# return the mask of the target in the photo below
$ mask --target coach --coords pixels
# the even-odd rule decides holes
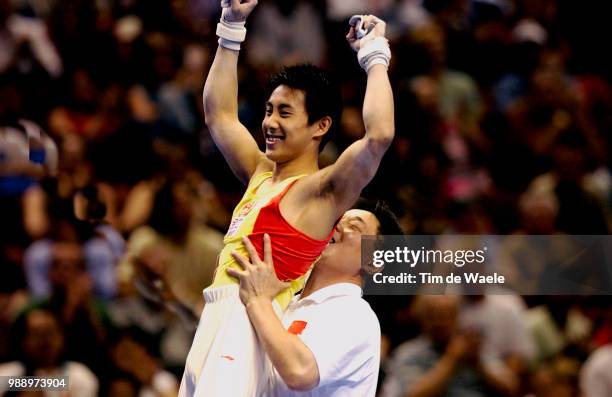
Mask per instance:
[[[277,316],[272,302],[277,293],[285,287],[285,283],[278,280],[271,262],[272,257],[269,238],[265,238],[264,261],[260,260],[252,245],[245,239],[251,262],[236,254],[236,258],[245,270],[232,270],[231,274],[240,279],[240,296],[247,309],[249,317],[274,367],[268,383],[267,396],[305,396],[346,397],[375,396],[380,358],[380,326],[377,318],[367,302],[361,298],[364,270],[361,266],[361,235],[400,234],[401,230],[394,215],[383,205],[363,202],[357,209],[347,211],[337,225],[331,242],[323,252],[301,294],[295,297],[280,320]]]

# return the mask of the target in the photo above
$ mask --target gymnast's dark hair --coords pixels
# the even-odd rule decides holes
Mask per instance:
[[[339,86],[329,73],[319,67],[309,64],[298,65],[285,67],[278,73],[270,78],[269,85],[270,94],[276,88],[281,85],[285,85],[291,88],[304,91],[305,95],[305,106],[308,117],[308,123],[311,124],[324,117],[328,116],[332,119],[332,123],[328,132],[323,136],[318,151],[322,151],[327,142],[331,139],[339,127],[343,104],[341,91]]]

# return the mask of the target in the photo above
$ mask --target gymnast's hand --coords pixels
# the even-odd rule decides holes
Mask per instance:
[[[257,0],[221,0],[222,12],[222,18],[227,22],[244,22],[256,6],[258,2]]]
[[[241,300],[245,306],[254,299],[265,299],[272,302],[273,298],[287,288],[291,284],[279,280],[276,275],[273,264],[271,243],[269,235],[264,234],[264,257],[263,262],[259,257],[258,253],[247,237],[243,237],[243,242],[249,254],[250,261],[241,255],[234,251],[232,255],[244,270],[231,268],[227,269],[227,273],[231,276],[237,277],[240,282],[240,296]]]
[[[349,22],[350,28],[346,38],[349,44],[354,51],[358,51],[370,42],[379,37],[385,38],[386,24],[384,21],[373,15],[354,15]]]

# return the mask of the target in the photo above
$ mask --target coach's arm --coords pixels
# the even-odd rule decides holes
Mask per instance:
[[[238,118],[238,83],[237,72],[239,51],[226,48],[219,45],[212,65],[207,77],[203,93],[203,105],[205,120],[215,143],[225,158],[234,173],[245,185],[254,173],[259,163],[265,158],[264,154],[260,151],[254,138]],[[224,15],[228,15],[233,20],[244,21],[257,4],[257,0],[232,0],[231,6],[224,10]]]
[[[299,337],[287,331],[275,313],[272,303],[275,296],[290,284],[278,281],[272,262],[271,242],[267,233],[264,237],[264,261],[260,259],[254,247],[247,238],[243,238],[243,242],[250,256],[250,261],[236,253],[232,253],[234,257],[244,270],[227,269],[229,275],[236,277],[240,280],[240,297],[245,306],[251,322],[258,335],[261,342],[273,365],[287,386],[292,390],[305,391],[310,390],[319,384],[319,372],[316,360],[310,349],[301,341]]]

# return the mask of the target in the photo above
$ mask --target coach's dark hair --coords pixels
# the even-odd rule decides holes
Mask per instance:
[[[383,235],[403,235],[404,233],[397,217],[391,210],[385,202],[381,200],[372,200],[360,197],[352,207],[354,209],[358,209],[370,212],[375,215],[379,223],[378,234]]]
[[[351,209],[358,209],[370,212],[377,218],[379,225],[377,232],[376,240],[374,244],[371,248],[375,250],[384,249],[385,243],[385,236],[394,235],[405,235],[396,216],[384,201],[380,200],[372,200],[364,198],[359,198]],[[361,275],[366,279],[376,273],[382,272],[385,266],[379,267],[373,266],[372,262],[368,260],[364,262],[362,257]],[[362,250],[362,255],[365,253]]]
[[[311,124],[328,115],[332,120],[331,126],[327,132],[322,138],[319,148],[320,152],[339,127],[343,104],[341,91],[339,86],[329,73],[318,67],[310,64],[302,64],[298,65],[285,67],[278,73],[270,78],[269,85],[270,92],[281,85],[285,85],[291,88],[304,91],[305,95],[305,106],[308,117],[308,123]]]

